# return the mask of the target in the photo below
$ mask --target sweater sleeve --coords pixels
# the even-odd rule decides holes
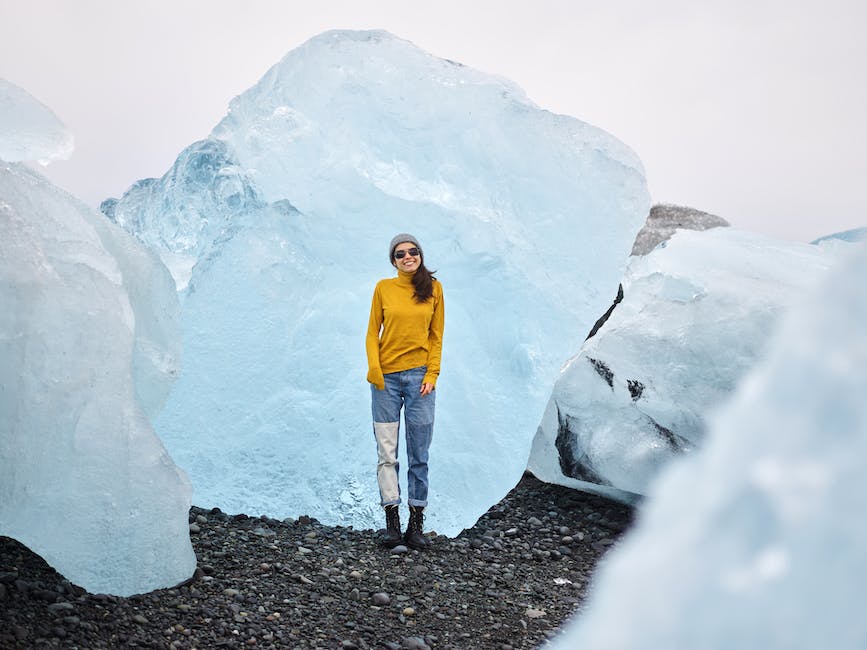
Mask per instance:
[[[384,390],[384,377],[381,368],[379,349],[379,335],[383,320],[383,312],[381,295],[379,285],[374,290],[371,307],[368,327],[366,337],[366,350],[368,362],[368,366],[367,381],[380,390]]]
[[[423,382],[435,385],[440,371],[444,325],[444,300],[440,282],[436,280],[435,287],[439,290],[435,292],[435,301],[434,310],[430,325],[429,338],[429,345],[427,361],[426,365],[427,369]]]

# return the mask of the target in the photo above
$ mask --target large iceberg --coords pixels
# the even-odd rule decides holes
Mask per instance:
[[[646,255],[633,256],[623,282],[623,298],[600,329],[563,368],[534,440],[527,468],[544,481],[586,487],[585,482],[643,494],[656,473],[675,456],[692,450],[705,438],[707,414],[729,397],[740,378],[763,356],[779,316],[823,275],[836,256],[814,245],[781,241],[727,227],[703,231],[680,230]]]
[[[768,648],[858,650],[867,647],[867,622],[862,613],[867,598],[867,524],[863,515],[867,507],[867,247],[863,243],[823,278],[821,286],[787,316],[765,359],[741,384],[732,402],[714,418],[703,449],[670,467],[654,485],[636,527],[602,565],[583,616],[563,636],[557,647],[615,650],[686,648],[764,650]]]
[[[191,490],[188,479],[172,462],[148,421],[162,407],[178,368],[180,351],[179,304],[170,274],[152,253],[102,216],[22,164],[0,161],[0,534],[16,538],[36,552],[71,581],[91,591],[127,595],[173,585],[191,576],[196,565],[187,527]],[[35,101],[27,101],[9,113],[23,117],[34,152],[49,158],[64,146],[55,124],[41,138],[35,127],[43,113],[27,118]],[[0,151],[14,151],[7,143],[20,141],[17,121],[0,122]],[[0,104],[21,101],[23,91],[6,94],[0,86]],[[27,150],[18,150],[24,160],[34,158]]]
[[[121,199],[105,201],[103,212],[155,249],[174,270],[182,296],[185,368],[155,426],[175,460],[191,474],[196,502],[229,510],[283,517],[307,513],[327,522],[369,527],[381,523],[363,339],[375,281],[394,274],[386,249],[393,234],[408,231],[420,238],[428,267],[436,270],[445,290],[446,324],[431,466],[431,526],[452,535],[470,524],[520,479],[535,430],[560,365],[610,300],[609,289],[619,281],[633,240],[650,208],[642,165],[633,152],[611,136],[576,119],[540,110],[512,83],[430,55],[384,31],[324,33],[289,53],[254,86],[231,102],[229,113],[207,139],[187,147],[165,177],[137,182]]]

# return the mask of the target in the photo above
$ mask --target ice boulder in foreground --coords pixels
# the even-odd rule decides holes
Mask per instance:
[[[179,363],[179,306],[171,277],[157,259],[130,236],[23,164],[0,161],[0,534],[20,540],[71,581],[90,591],[126,595],[171,586],[191,576],[196,566],[187,524],[191,488],[185,475],[173,464],[148,421],[164,403]]]
[[[693,450],[706,436],[706,415],[730,395],[739,380],[764,354],[780,315],[822,276],[835,257],[813,245],[787,242],[725,227],[699,232],[684,229],[646,255],[633,257],[623,281],[623,298],[600,329],[562,369],[534,441],[528,467],[541,480],[580,487],[584,482],[644,494],[653,476],[675,456]]]
[[[762,650],[769,648],[859,650],[867,646],[867,621],[861,613],[867,598],[867,522],[862,515],[867,509],[867,282],[867,246],[862,244],[849,258],[824,277],[821,287],[792,311],[762,364],[741,384],[732,402],[714,418],[705,444],[701,451],[671,466],[655,484],[636,527],[603,563],[586,609],[574,626],[564,633],[558,649],[653,650],[660,648],[688,648]]]
[[[45,164],[57,159],[67,159],[73,151],[73,136],[52,111],[21,88],[0,77],[0,160],[8,162],[35,161]]]
[[[385,32],[326,32],[289,53],[252,88],[233,100],[228,113],[208,139],[188,146],[165,177],[137,182],[121,199],[104,203],[105,212],[172,263],[193,268],[182,298],[185,368],[156,427],[175,460],[192,475],[195,502],[229,511],[284,517],[307,513],[330,524],[381,526],[364,341],[375,281],[396,273],[388,260],[388,242],[397,232],[411,232],[421,240],[427,265],[436,270],[445,292],[446,327],[431,462],[430,527],[452,535],[470,524],[520,480],[533,436],[559,367],[607,305],[650,204],[641,164],[633,152],[613,137],[578,120],[541,110],[510,82],[430,55]]]

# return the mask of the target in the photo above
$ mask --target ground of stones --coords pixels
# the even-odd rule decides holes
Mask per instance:
[[[0,648],[221,648],[255,648],[518,649],[546,647],[570,618],[578,616],[599,562],[633,521],[631,508],[595,495],[541,482],[527,473],[515,488],[472,527],[453,539],[431,533],[429,550],[385,549],[376,546],[376,531],[326,526],[308,517],[284,521],[191,508],[191,537],[198,560],[196,575],[185,585],[127,598],[88,593],[64,579],[27,548],[8,538],[0,537]]]

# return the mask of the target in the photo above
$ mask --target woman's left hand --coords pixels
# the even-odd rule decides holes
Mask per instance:
[[[434,385],[430,383],[422,383],[420,391],[420,395],[423,396],[430,394],[434,389]]]

